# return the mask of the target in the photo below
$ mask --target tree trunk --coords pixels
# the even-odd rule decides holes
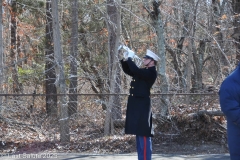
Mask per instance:
[[[69,93],[72,94],[76,94],[77,92],[77,58],[76,60],[78,49],[77,50],[78,40],[78,0],[73,0],[72,2],[71,0],[72,8],[72,28],[71,39],[70,64],[70,80]],[[69,95],[68,112],[69,116],[77,112],[77,104],[78,106],[77,99],[77,95]]]
[[[64,94],[66,93],[66,88],[64,70],[64,66],[62,54],[61,38],[60,34],[60,30],[58,14],[58,0],[53,0],[52,3],[53,26],[54,50],[55,63],[55,69],[57,77],[56,81],[55,83],[59,94]],[[60,109],[60,120],[59,118],[60,126],[60,141],[63,143],[68,142],[70,141],[69,128],[68,122],[69,120],[68,114],[67,99],[66,100],[67,97],[63,95],[60,99],[59,105]]]
[[[192,88],[195,90],[192,92],[201,90],[203,89],[203,85],[202,72],[204,61],[204,56],[206,45],[207,40],[200,40],[199,45],[198,54],[194,54],[195,69],[196,71],[194,73],[192,83]]]
[[[19,85],[18,77],[17,66],[17,60],[16,62],[17,57],[16,53],[17,49],[17,38],[16,34],[17,28],[17,22],[16,18],[17,12],[17,0],[12,0],[11,8],[12,6],[11,15],[11,45],[10,49],[11,65],[12,81],[13,85],[13,93],[18,93],[20,92]]]
[[[121,101],[120,96],[116,95],[112,98],[114,98],[113,102],[112,117],[113,121],[115,121],[117,119],[121,119],[122,117],[122,112]],[[118,66],[117,64],[115,73],[116,75],[116,79],[115,84],[114,93],[120,93],[121,91],[120,87],[121,83],[121,69],[119,65]]]
[[[222,51],[224,50],[223,35],[220,25],[222,25],[220,21],[219,17],[222,17],[222,11],[224,6],[219,3],[222,3],[218,0],[212,0],[212,6],[213,14],[212,18],[213,24],[210,26],[213,26],[213,33],[216,37],[215,41],[216,41],[218,48],[216,52],[217,54],[215,55],[218,60],[218,61],[220,64],[219,66],[223,65],[224,66],[228,65],[229,64],[226,56],[224,52]],[[221,69],[220,67],[219,70]]]
[[[165,43],[164,28],[160,12],[160,7],[159,9],[160,3],[160,2],[155,0],[155,1],[152,2],[153,6],[153,11],[151,11],[149,12],[152,22],[153,26],[155,29],[157,37],[158,50],[158,54],[160,58],[160,60],[158,63],[158,75],[161,82],[159,89],[160,87],[161,89],[161,93],[168,93],[169,87],[168,81],[166,75],[166,59],[165,52],[166,54]],[[167,116],[169,114],[168,109],[169,102],[168,99],[167,95],[162,95],[160,99],[159,106],[160,112],[163,117]],[[144,1],[145,8],[149,11],[147,3],[147,1]]]
[[[3,31],[3,26],[2,22],[3,22],[2,5],[2,0],[0,0],[0,10],[1,8],[0,15],[0,94],[4,93],[3,92],[3,84],[4,76],[3,71],[4,73],[3,64],[3,54],[4,56],[3,51],[3,33],[2,35]],[[0,116],[2,113],[2,98],[4,97],[0,96]]]
[[[189,15],[191,12],[191,16],[189,16],[188,27],[188,37],[189,45],[187,46],[188,48],[188,54],[186,68],[187,72],[186,83],[186,92],[188,93],[191,91],[192,81],[193,83],[192,78],[193,73],[192,68],[192,64],[194,56],[196,56],[196,49],[194,41],[195,31],[195,26],[196,18],[195,20],[196,12],[193,11],[195,10],[196,11],[195,4],[195,2],[190,0],[188,0],[189,6],[188,4],[187,10],[189,11]],[[186,99],[186,103],[187,107],[189,105],[191,100],[189,95],[188,97],[187,95]],[[193,23],[190,23],[191,22]]]
[[[240,10],[240,0],[233,0],[232,3],[232,5],[234,14],[233,18],[234,16],[233,28],[234,26],[234,34],[232,35],[239,35],[237,36],[232,36],[235,38],[236,42],[235,44],[237,49],[236,56],[236,66],[240,61],[240,50],[239,52],[240,48],[240,16],[239,18]]]
[[[120,68],[118,63],[118,54],[117,49],[119,44],[120,30],[120,18],[119,9],[118,9],[114,0],[108,0],[107,3],[107,20],[108,32],[109,38],[108,36],[109,52],[108,50],[109,56],[109,73],[110,87],[109,89],[110,93],[118,93],[120,90],[120,86],[116,82],[120,82],[120,74],[117,74],[120,72]],[[117,113],[121,113],[120,101],[119,97],[111,96],[109,98],[109,103],[108,101],[106,116],[105,121],[104,134],[109,136],[111,132],[112,134],[114,130],[113,125],[113,118],[117,118]]]
[[[198,5],[199,0],[198,0],[195,5],[193,1],[192,2],[192,8],[193,13],[192,22],[193,22],[191,25],[190,36],[188,36],[193,38],[190,38],[190,45],[192,46],[190,49],[189,56],[192,52],[192,54],[190,57],[189,60],[192,61],[192,58],[193,58],[194,64],[194,72],[188,75],[188,76],[192,77],[191,78],[192,85],[191,92],[195,92],[201,89],[202,89],[202,83],[203,85],[202,79],[202,75],[203,57],[204,59],[203,55],[205,48],[205,41],[200,41],[199,50],[200,51],[197,51],[194,40],[196,30],[196,26],[197,20],[196,21]],[[189,67],[188,65],[189,69],[192,65],[192,63],[190,62]]]
[[[184,78],[183,77],[183,72],[181,70],[181,63],[182,63],[180,59],[181,53],[181,51],[183,47],[183,43],[185,39],[185,37],[181,37],[178,42],[177,45],[177,50],[176,52],[171,49],[169,45],[166,45],[166,49],[170,54],[171,55],[173,60],[172,61],[173,66],[175,71],[176,71],[177,75],[174,77],[173,81],[176,85],[178,82],[179,87],[182,89],[186,87],[186,82]]]
[[[185,41],[189,41],[189,39],[187,38],[189,35],[189,30],[190,26],[189,21],[190,23],[190,17],[191,13],[189,5],[187,5],[183,4],[182,9],[183,7],[183,21],[184,25],[182,29],[182,33],[185,38],[184,39]],[[190,73],[191,75],[191,70],[190,72],[188,68],[186,69],[184,66],[183,76],[183,81],[184,79],[183,87],[184,85],[183,89],[185,92],[189,92],[190,88],[190,86],[187,86],[190,84],[191,76],[187,81],[188,73],[189,71]],[[192,61],[187,61],[187,64],[185,66],[188,67],[188,62],[189,63]]]
[[[53,38],[52,17],[51,8],[51,0],[47,0],[46,3],[46,38],[45,42],[46,48],[45,55],[47,58],[45,59],[47,59],[45,63],[45,79],[46,77],[45,86],[46,94],[48,94],[47,96],[46,97],[46,108],[47,114],[53,116],[51,117],[56,117],[57,115],[57,96],[52,95],[48,95],[51,94],[56,94],[57,92],[56,86],[55,85],[56,75],[54,65],[54,57]]]

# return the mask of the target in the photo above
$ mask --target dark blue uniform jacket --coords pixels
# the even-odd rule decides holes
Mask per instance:
[[[231,160],[240,160],[240,65],[238,65],[238,67],[225,79],[221,85],[219,93],[220,99],[220,103],[221,109],[226,116],[227,120],[227,125],[228,143]]]
[[[131,59],[132,58],[127,58],[129,59],[125,61],[121,60],[122,68],[125,73],[132,77],[132,82],[131,80],[130,87],[128,101],[126,115],[125,130],[125,134],[131,134],[135,135],[151,137],[153,136],[152,131],[152,114],[151,109],[150,94],[150,90],[155,81],[157,77],[157,74],[155,66],[154,67],[144,68],[138,68],[135,64]]]

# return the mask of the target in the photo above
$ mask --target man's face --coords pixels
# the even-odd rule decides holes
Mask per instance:
[[[149,64],[150,62],[151,60],[152,62],[152,59],[144,58],[143,59],[143,65],[145,66]]]

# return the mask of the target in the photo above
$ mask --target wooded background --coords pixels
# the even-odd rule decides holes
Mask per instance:
[[[13,122],[22,124],[34,117],[34,127],[43,125],[49,117],[58,121],[47,121],[53,124],[59,124],[60,142],[68,142],[72,139],[69,133],[74,130],[71,125],[71,120],[80,117],[84,117],[82,107],[90,108],[88,112],[101,112],[103,123],[101,123],[104,135],[110,135],[114,134],[116,122],[122,123],[130,78],[122,73],[119,61],[122,57],[122,53],[117,51],[119,45],[124,44],[133,50],[140,57],[146,54],[146,49],[150,49],[158,55],[161,59],[158,64],[158,78],[152,89],[152,95],[156,94],[157,98],[153,100],[154,110],[158,118],[169,117],[173,115],[172,107],[184,106],[188,108],[192,106],[199,106],[192,113],[198,112],[206,101],[203,94],[212,95],[210,109],[214,108],[218,115],[220,111],[217,94],[219,86],[224,79],[236,66],[240,59],[240,0],[141,0],[33,0],[0,0],[2,10],[0,17],[1,24],[0,29],[0,100],[1,124]],[[185,96],[186,93],[195,93],[189,96]],[[210,110],[208,108],[202,108],[202,110]]]

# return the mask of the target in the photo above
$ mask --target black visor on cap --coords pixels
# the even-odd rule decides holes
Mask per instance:
[[[153,59],[153,58],[147,55],[146,55],[142,58],[149,59]]]

